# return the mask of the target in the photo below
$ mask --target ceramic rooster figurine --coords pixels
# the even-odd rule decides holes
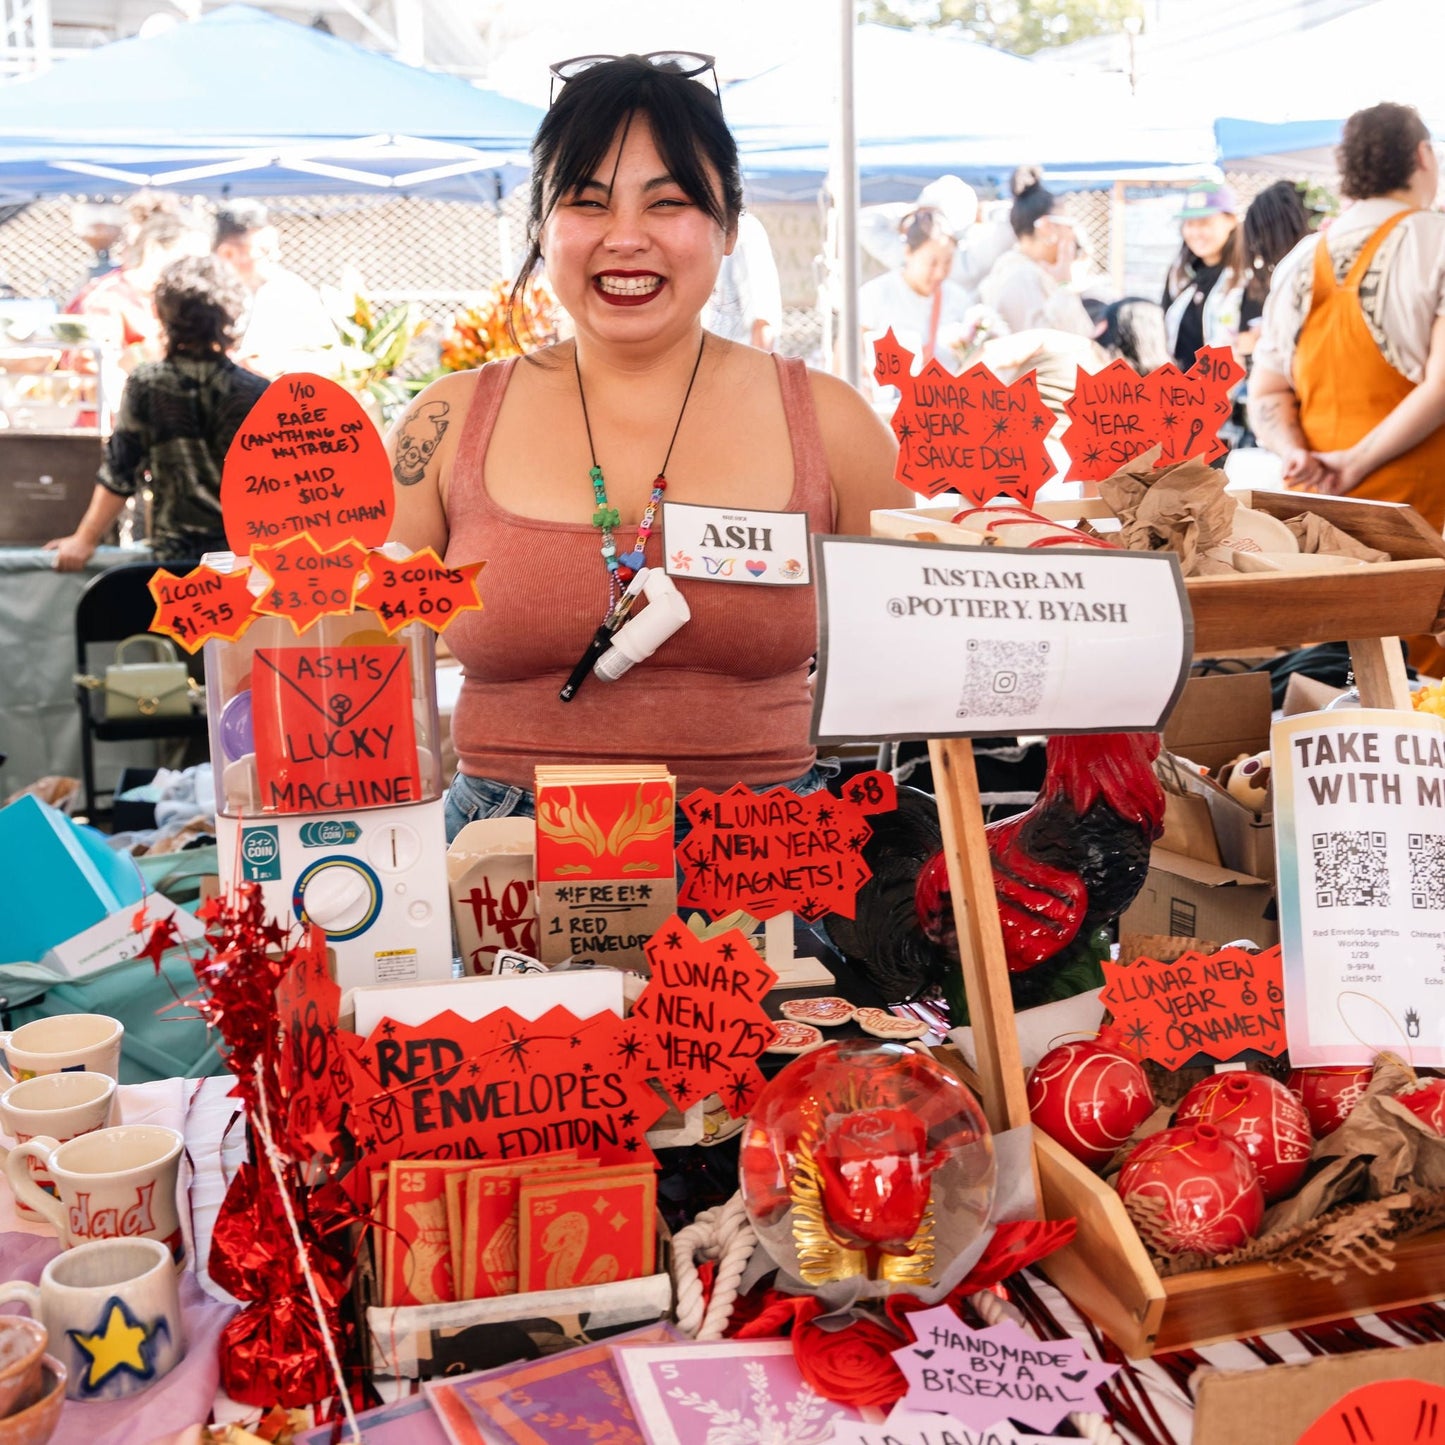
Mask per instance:
[[[1118,733],[1049,738],[1044,782],[1032,808],[986,828],[1006,954],[1017,1004],[1026,1006],[1079,989],[1057,988],[1062,970],[1098,955],[1098,931],[1127,908],[1146,878],[1151,844],[1163,831],[1164,795],[1152,768],[1160,747],[1157,733]],[[873,875],[859,894],[855,919],[829,918],[828,931],[834,943],[863,969],[894,1002],[938,991],[958,1010],[958,945],[934,799],[916,790],[899,789],[897,812],[871,818],[873,833],[862,854]]]

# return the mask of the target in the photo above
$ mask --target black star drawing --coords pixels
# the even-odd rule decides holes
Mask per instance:
[[[849,837],[846,844],[847,848],[853,851],[858,851],[863,848],[871,835],[860,831],[853,834]]]
[[[736,946],[730,942],[726,942],[721,945],[719,951],[720,955],[724,961],[731,961],[734,957],[737,951]]]
[[[328,1024],[326,1031],[328,1038],[335,1038],[339,1031],[338,1026],[334,1021]]]
[[[698,821],[703,824],[710,823],[714,815],[714,810],[709,806],[705,806],[698,812]]]
[[[831,822],[834,816],[832,809],[825,805],[818,808],[817,819],[820,824],[825,824]]]
[[[675,930],[667,935],[664,941],[667,948],[672,950],[676,950],[682,947],[682,937],[680,933]]]
[[[583,1041],[580,1036],[574,1035],[569,1042],[569,1047],[574,1048],[580,1047],[582,1045]]]
[[[711,863],[705,857],[696,861],[693,866],[693,870],[697,877],[701,878],[711,871]]]
[[[635,1138],[630,1138],[623,1142],[623,1149],[629,1153],[633,1153],[637,1151],[639,1147],[639,1141]]]
[[[1136,1021],[1125,1033],[1125,1038],[1138,1049],[1142,1049],[1150,1037],[1150,1027],[1142,1021]]]
[[[913,435],[913,431],[906,421],[899,424],[896,430],[896,436],[900,443],[904,443]]]
[[[638,1116],[635,1111],[629,1110],[620,1117],[620,1121],[624,1127],[629,1128],[636,1124]]]
[[[998,418],[992,423],[991,430],[994,437],[1000,437],[1004,435],[1008,429],[1008,422],[1006,418]]]
[[[389,1038],[393,1036],[396,1030],[396,1025],[391,1019],[385,1019],[381,1027],[383,1034]]]
[[[471,1077],[478,1077],[482,1071],[480,1064],[473,1060],[468,1067],[468,1072]]]
[[[651,893],[651,885],[646,883],[638,885],[638,894],[639,898],[645,900],[650,899]]]
[[[1165,428],[1171,430],[1178,425],[1179,417],[1173,413],[1166,413],[1162,418],[1162,423]]]
[[[1091,447],[1085,453],[1083,459],[1085,463],[1090,465],[1098,463],[1101,459],[1101,450],[1097,447]]]
[[[369,1154],[374,1147],[375,1140],[370,1136],[362,1136],[357,1141],[358,1150],[363,1155]]]
[[[679,1075],[674,1080],[671,1086],[671,1093],[679,1100],[688,1094],[690,1080],[684,1075]]]
[[[368,1071],[371,1071],[373,1067],[373,1061],[370,1055],[364,1052],[357,1055],[358,1062]]]
[[[513,1026],[508,1024],[508,1032],[510,1037],[507,1043],[503,1045],[502,1051],[512,1063],[525,1069],[527,1062],[527,1050],[532,1047],[534,1040],[518,1034]]]
[[[735,1112],[746,1105],[753,1091],[752,1081],[744,1075],[740,1073],[732,1076],[727,1085],[728,1091],[731,1096],[732,1107]]]
[[[1032,430],[1037,431],[1043,429],[1048,419],[1041,415],[1036,413],[1030,417],[1030,425]]]
[[[619,1041],[617,1052],[628,1064],[634,1062],[643,1050],[643,1043],[633,1035]],[[623,1122],[627,1122],[625,1115]]]
[[[582,1066],[582,1072],[585,1074],[589,1074],[595,1072],[595,1067],[591,1061],[585,1061]]]
[[[808,921],[813,921],[820,917],[826,911],[818,899],[810,897],[802,901],[799,911],[804,919]]]

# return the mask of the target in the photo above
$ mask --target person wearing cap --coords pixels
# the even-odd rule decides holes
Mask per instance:
[[[1306,236],[1275,269],[1250,383],[1249,418],[1259,442],[1283,458],[1285,482],[1297,489],[1410,504],[1438,531],[1445,527],[1445,265],[1445,216],[1434,210],[1441,170],[1429,131],[1413,107],[1386,103],[1355,113],[1346,121],[1337,154],[1342,192],[1354,202],[1322,232]],[[1445,678],[1445,652],[1429,636],[1409,639],[1409,659],[1422,673]]]
[[[1183,245],[1166,279],[1163,297],[1167,338],[1176,364],[1187,371],[1201,347],[1231,345],[1238,331],[1246,267],[1242,234],[1237,218],[1237,203],[1231,189],[1224,185],[1187,192],[1180,216]]]

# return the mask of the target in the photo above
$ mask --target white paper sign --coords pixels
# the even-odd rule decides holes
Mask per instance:
[[[1045,1436],[1018,1432],[1006,1421],[980,1431],[968,1429],[950,1416],[933,1413],[913,1412],[895,1408],[884,1424],[846,1424],[837,1426],[830,1440],[838,1445],[1044,1445],[1064,1438],[1054,1435]]]
[[[669,576],[695,580],[757,585],[806,585],[811,579],[808,539],[808,517],[806,513],[737,510],[667,502],[663,504],[665,570]]]
[[[820,647],[813,722],[814,742],[837,743],[882,739],[1149,730],[1159,728],[1185,683],[1192,650],[1192,617],[1174,556],[1090,548],[1002,549],[827,536],[815,539],[815,568],[819,581]]]
[[[1368,1064],[1380,1049],[1393,1049],[1418,1066],[1445,1066],[1445,724],[1430,714],[1354,709],[1296,716],[1274,724],[1272,734],[1274,809],[1287,1033],[1291,1061],[1297,1065]]]

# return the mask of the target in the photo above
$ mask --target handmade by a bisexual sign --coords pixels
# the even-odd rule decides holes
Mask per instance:
[[[324,551],[310,533],[302,533],[277,546],[256,546],[252,552],[252,564],[266,575],[267,585],[254,601],[256,614],[286,617],[298,636],[322,616],[351,614],[368,559],[366,548],[347,539]]]
[[[377,551],[369,554],[364,571],[368,580],[361,601],[377,615],[389,636],[412,622],[420,622],[440,633],[459,612],[482,609],[477,575],[485,564],[480,562],[455,567],[447,566],[430,546],[398,562]]]
[[[760,920],[791,910],[811,922],[833,912],[852,918],[858,891],[871,875],[860,853],[872,833],[867,817],[896,806],[896,786],[888,773],[872,772],[851,780],[841,799],[825,790],[802,797],[781,786],[759,795],[740,783],[721,794],[699,788],[680,803],[693,828],[676,852],[684,874],[678,902],[716,917],[739,909]]]
[[[875,343],[875,377],[880,385],[898,388],[901,395],[890,423],[900,446],[894,477],[929,498],[955,491],[975,506],[1003,496],[1027,505],[1058,469],[1044,444],[1055,419],[1040,397],[1032,372],[1007,385],[981,363],[955,377],[932,357],[913,375],[914,354],[901,345],[891,329]]]
[[[1121,357],[1094,374],[1079,368],[1075,392],[1063,405],[1070,422],[1060,439],[1071,461],[1070,476],[1077,480],[1100,480],[1113,474],[1136,456],[1159,444],[1161,468],[1194,457],[1209,462],[1227,450],[1217,432],[1232,410],[1229,393],[1245,373],[1228,346],[1201,348],[1188,372],[1182,372],[1171,362],[1142,377]]]
[[[244,572],[225,574],[202,564],[180,577],[158,568],[147,581],[147,587],[156,603],[157,611],[149,630],[168,636],[193,654],[208,640],[236,641],[253,619],[253,600]]]
[[[1071,1411],[1104,1412],[1096,1390],[1117,1372],[1118,1367],[1091,1360],[1080,1343],[1073,1341],[1039,1341],[1009,1320],[979,1331],[967,1327],[950,1307],[943,1305],[908,1317],[916,1342],[892,1353],[910,1386],[901,1403],[907,1410],[944,1412],[974,1431],[1011,1419],[1041,1432],[1052,1431]]]
[[[979,1430],[970,1429],[949,1415],[911,1411],[898,1407],[883,1424],[865,1424],[851,1423],[839,1426],[831,1438],[834,1445],[1047,1445],[1064,1437],[1019,1432],[1006,1420]]]
[[[682,1110],[716,1091],[730,1115],[737,1116],[749,1109],[764,1081],[757,1062],[777,1032],[760,1003],[778,978],[738,929],[705,939],[698,937],[674,914],[645,946],[652,978],[631,1012],[634,1021],[641,1019],[651,1028],[645,1044],[654,1075]]]
[[[422,794],[406,651],[394,646],[340,647],[330,648],[257,649],[251,666],[252,723],[263,810],[290,813],[417,802]]]
[[[308,532],[323,549],[350,538],[365,547],[379,547],[387,540],[394,517],[394,483],[380,435],[355,396],[333,381],[301,372],[274,381],[250,411],[227,453],[222,474],[221,503],[227,539],[233,552],[244,558],[259,544],[275,545]]]
[[[1192,951],[1169,963],[1144,957],[1128,963],[1103,960],[1105,986],[1100,997],[1112,1015],[1121,1042],[1134,1053],[1165,1068],[1176,1070],[1200,1054],[1222,1063],[1250,1050],[1277,1058],[1287,1048],[1281,951],[1276,947],[1257,953],[1232,946],[1210,956]]]
[[[532,1022],[505,1008],[474,1022],[447,1011],[417,1026],[384,1019],[364,1042],[350,1041],[352,1126],[360,1153],[374,1166],[403,1157],[456,1158],[502,1163],[567,1149],[611,1165],[653,1159],[644,1135],[666,1106],[635,1063],[640,1053],[622,1019],[609,1011],[582,1020],[558,1006]]]
[[[1294,716],[1273,724],[1271,735],[1280,928],[1290,1058],[1296,1066],[1365,1064],[1384,1048],[1405,1052],[1416,1067],[1445,1067],[1445,752],[1445,723],[1425,712],[1352,709]]]

